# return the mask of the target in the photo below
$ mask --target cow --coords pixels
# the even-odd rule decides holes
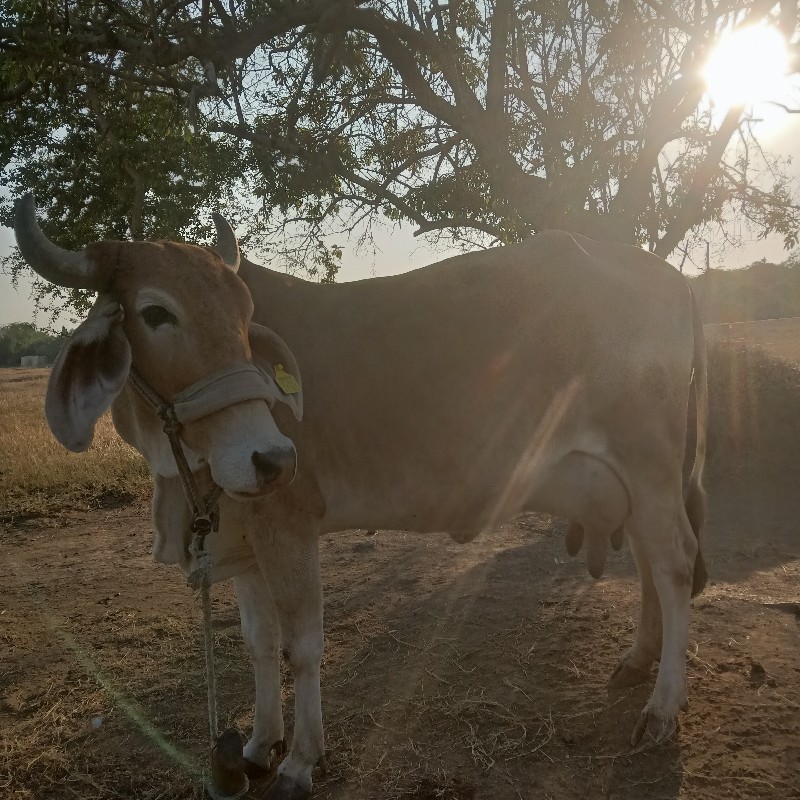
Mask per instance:
[[[704,514],[703,469],[707,422],[706,356],[701,318],[688,284],[672,266],[641,249],[552,229],[511,245],[456,256],[406,274],[333,285],[317,284],[263,268],[241,257],[234,233],[222,217],[215,216],[218,240],[214,249],[169,242],[96,242],[79,252],[60,250],[37,227],[33,198],[27,195],[15,213],[16,238],[25,260],[47,281],[97,291],[95,306],[58,356],[49,381],[46,408],[51,431],[70,450],[86,449],[97,417],[110,406],[117,432],[145,456],[154,479],[153,520],[161,558],[192,568],[185,544],[191,516],[161,422],[128,381],[131,364],[163,398],[175,398],[231,369],[259,368],[266,389],[238,393],[182,426],[183,454],[202,487],[221,489],[218,578],[233,577],[256,684],[254,727],[244,753],[252,769],[278,769],[265,798],[285,800],[309,796],[314,766],[324,757],[320,679],[323,627],[318,538],[321,534],[354,528],[447,532],[463,543],[524,511],[542,511],[568,520],[567,549],[574,554],[585,540],[590,574],[602,575],[609,539],[617,545],[624,530],[641,579],[641,609],[634,641],[610,678],[616,687],[644,682],[659,660],[656,682],[631,739],[668,740],[686,703],[686,653],[691,598],[707,580],[699,543]],[[295,681],[295,734],[284,759],[279,663],[282,652]],[[694,440],[692,474],[683,478],[684,452]]]

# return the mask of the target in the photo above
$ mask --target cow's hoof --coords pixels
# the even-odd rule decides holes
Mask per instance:
[[[626,655],[617,665],[609,679],[608,688],[612,691],[619,691],[628,688],[640,685],[649,681],[651,674],[651,668],[638,667],[630,663],[629,659]]]
[[[307,800],[311,795],[311,787],[305,787],[298,782],[284,775],[279,774],[260,800]]]
[[[269,765],[267,766],[251,760],[246,757],[243,759],[244,763],[244,772],[250,780],[261,780],[273,775],[286,754],[288,750],[285,739],[280,739],[274,743],[269,752]]]
[[[274,768],[261,765],[246,758],[243,759],[244,767],[244,772],[251,781],[264,779],[274,772]]]
[[[651,708],[645,708],[638,721],[631,738],[632,746],[645,748],[651,745],[658,745],[666,743],[673,738],[677,730],[677,722],[675,717],[665,717]]]

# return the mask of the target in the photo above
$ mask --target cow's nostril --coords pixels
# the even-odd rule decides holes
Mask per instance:
[[[280,465],[271,457],[269,453],[254,451],[251,457],[252,462],[260,479],[266,484],[274,481],[280,476],[282,471]]]

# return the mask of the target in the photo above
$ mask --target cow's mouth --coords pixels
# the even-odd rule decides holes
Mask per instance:
[[[241,491],[226,489],[223,490],[226,495],[237,502],[244,502],[256,500],[263,498],[273,493],[279,488],[279,484],[273,485],[265,485],[256,490],[251,492],[247,491]]]

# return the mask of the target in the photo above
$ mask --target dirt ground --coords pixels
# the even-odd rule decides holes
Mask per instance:
[[[465,800],[608,798],[646,799],[800,798],[800,544],[797,496],[791,485],[711,485],[712,513],[706,544],[712,585],[694,603],[688,671],[690,706],[673,745],[634,753],[627,741],[650,687],[608,697],[605,680],[631,640],[638,603],[635,575],[627,548],[613,555],[606,578],[594,583],[581,562],[565,556],[561,522],[531,515],[463,547],[442,536],[353,531],[322,540],[326,605],[326,652],[322,679],[329,773],[316,779],[319,800],[386,798]],[[12,798],[186,798],[200,795],[194,772],[204,764],[207,725],[198,606],[176,570],[151,563],[151,532],[145,508],[125,506],[57,519],[22,521],[2,531],[0,634],[0,796]],[[221,718],[248,729],[253,681],[238,631],[238,612],[228,583],[214,590]],[[284,697],[291,717],[291,681]]]
[[[581,560],[565,555],[562,522],[532,514],[464,546],[440,535],[353,531],[326,537],[321,544],[326,607],[323,697],[329,770],[315,776],[315,798],[322,800],[595,800],[733,800],[800,797],[800,472],[752,478],[740,469],[735,477],[719,471],[709,479],[710,515],[704,546],[712,582],[693,604],[689,660],[689,705],[674,743],[635,753],[629,736],[653,684],[610,696],[605,682],[632,639],[638,608],[638,582],[627,547],[611,556],[605,578],[595,583]],[[0,799],[45,800],[133,798],[172,800],[201,797],[199,774],[207,760],[206,696],[199,606],[176,569],[152,563],[152,535],[146,506],[106,493],[101,509],[10,521],[0,528]],[[215,588],[214,613],[221,722],[249,730],[253,695],[252,676],[238,629],[238,611],[228,582]],[[291,732],[291,679],[284,687],[287,730]],[[249,797],[259,797],[266,784],[255,783]]]

